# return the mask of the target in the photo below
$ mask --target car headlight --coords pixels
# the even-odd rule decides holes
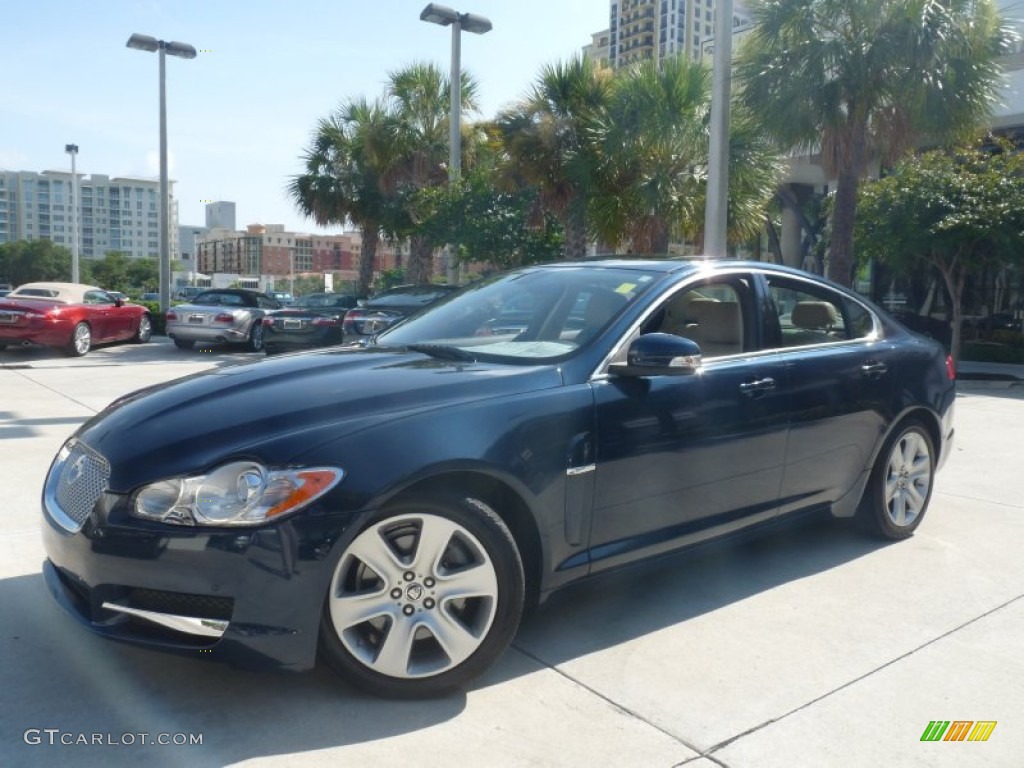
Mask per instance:
[[[330,467],[296,468],[281,470],[271,470],[255,462],[243,461],[226,464],[204,475],[163,480],[145,486],[135,493],[132,504],[133,515],[144,519],[189,526],[254,526],[278,519],[302,509],[334,487],[345,476],[342,469]]]

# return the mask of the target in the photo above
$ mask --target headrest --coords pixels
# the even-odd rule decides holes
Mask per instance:
[[[830,303],[822,301],[803,301],[796,304],[791,315],[791,323],[795,328],[825,330],[830,329],[839,322],[839,317],[834,306]]]

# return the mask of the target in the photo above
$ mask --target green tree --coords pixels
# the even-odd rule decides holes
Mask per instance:
[[[634,253],[666,253],[671,235],[700,239],[703,235],[711,104],[710,69],[681,55],[661,62],[646,61],[617,73],[612,84],[606,120],[599,126],[602,148],[600,191],[593,197],[592,213],[598,235],[611,244],[629,238]],[[777,155],[757,123],[738,105],[734,109],[730,129],[729,235],[732,242],[744,241],[760,232],[780,171]]]
[[[478,170],[455,186],[432,187],[420,191],[418,206],[423,217],[421,228],[428,233],[433,242],[458,245],[458,259],[463,262],[485,263],[497,268],[506,269],[532,263],[556,260],[563,250],[562,228],[552,216],[542,217],[539,223],[533,223],[537,192],[532,189],[505,191],[494,186],[492,173]]]
[[[888,162],[916,143],[945,144],[974,134],[987,117],[996,97],[1000,74],[997,58],[1013,37],[991,0],[752,0],[748,4],[755,26],[741,44],[734,72],[750,114],[757,115],[784,151],[796,148],[821,154],[823,165],[837,179],[828,275],[842,284],[850,284],[853,268],[853,228],[856,215],[859,183],[874,161]]]
[[[354,224],[360,228],[362,241],[359,271],[358,294],[365,297],[370,293],[374,263],[382,229],[389,215],[387,180],[396,162],[397,142],[397,127],[395,119],[387,105],[381,102],[369,102],[362,98],[351,100],[330,116],[319,121],[310,144],[303,156],[305,171],[294,177],[288,186],[288,194],[301,212],[321,226]]]
[[[683,222],[696,222],[707,160],[706,120],[710,103],[710,69],[681,55],[659,63],[649,60],[619,71],[611,83],[607,112],[595,121],[601,140],[600,191],[594,195],[591,208],[597,234],[609,244],[630,239],[632,252],[648,254],[666,253],[673,228],[678,235]]]
[[[952,300],[953,316],[951,354],[959,360],[964,287],[967,277],[987,267],[1024,263],[1024,155],[1004,143],[995,146],[978,144],[949,151],[934,150],[902,161],[883,179],[865,183],[860,190],[859,214],[855,230],[857,247],[863,257],[878,259],[898,273],[915,273],[932,266],[938,271]]]
[[[15,286],[38,281],[68,281],[71,277],[71,255],[67,248],[55,244],[48,240],[20,240],[0,244],[0,281]]]
[[[414,64],[390,74],[388,95],[396,120],[399,149],[397,160],[388,171],[389,189],[394,191],[396,204],[392,220],[394,237],[410,237],[410,254],[405,276],[410,282],[425,283],[430,281],[433,269],[433,252],[436,242],[432,239],[429,227],[423,227],[424,215],[418,194],[421,190],[448,185],[450,105],[450,79],[434,64]],[[471,76],[463,72],[460,77],[462,113],[475,112],[477,86]],[[472,142],[466,142],[468,150],[472,150]],[[471,133],[462,138],[472,138]]]
[[[508,161],[505,167],[503,184],[537,189],[542,209],[554,213],[563,224],[565,232],[565,258],[578,259],[585,257],[587,240],[593,230],[588,214],[593,198],[600,188],[602,151],[598,126],[607,116],[612,74],[610,70],[598,67],[587,57],[575,57],[566,62],[546,66],[524,100],[498,117],[496,124]]]

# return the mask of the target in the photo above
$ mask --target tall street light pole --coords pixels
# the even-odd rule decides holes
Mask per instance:
[[[449,181],[452,186],[458,183],[461,173],[461,32],[465,31],[477,34],[484,34],[492,29],[492,22],[487,18],[473,13],[460,13],[446,6],[430,2],[419,15],[421,20],[452,28],[450,82]],[[448,260],[449,283],[453,281],[454,259],[451,255]]]
[[[192,45],[174,41],[168,42],[146,35],[132,34],[126,45],[133,49],[159,53],[159,127],[160,149],[160,230],[159,287],[161,311],[166,312],[169,306],[170,282],[169,223],[167,140],[166,127],[165,54],[190,59],[197,57],[197,51]]]
[[[79,149],[76,144],[67,144],[64,149],[71,157],[71,186],[72,236],[72,271],[71,282],[80,283],[80,263],[78,214],[79,204],[78,199],[79,195],[76,168],[76,157]]]
[[[729,151],[730,98],[732,54],[732,30],[733,0],[718,0],[716,4],[715,33],[715,46],[713,56],[712,98],[710,126],[709,160],[705,215],[704,252],[708,257],[719,258],[727,256],[727,238]]]

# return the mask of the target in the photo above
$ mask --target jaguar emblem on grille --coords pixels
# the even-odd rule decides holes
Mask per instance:
[[[84,472],[87,459],[86,455],[82,455],[77,458],[69,468],[67,471],[66,478],[67,485],[74,485],[82,476]]]

